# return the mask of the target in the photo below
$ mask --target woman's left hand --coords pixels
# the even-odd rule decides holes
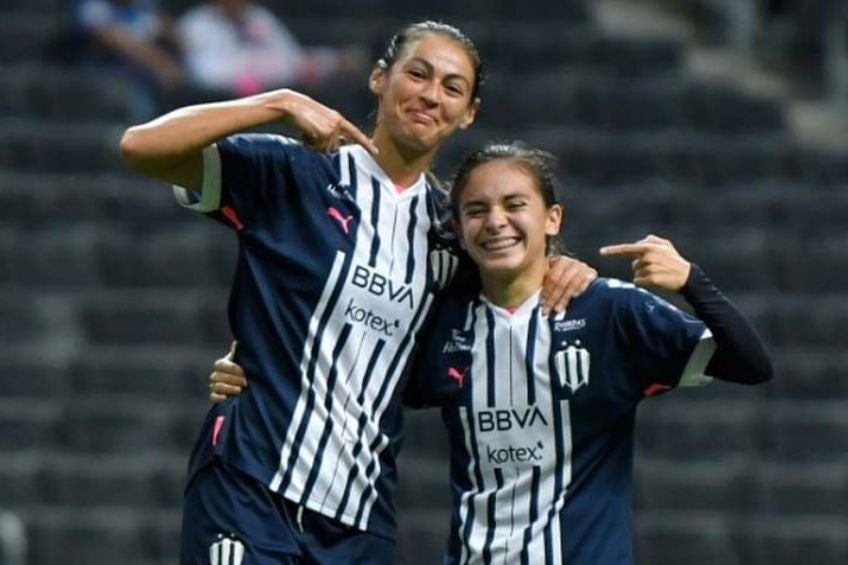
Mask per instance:
[[[597,271],[581,261],[565,256],[556,256],[548,259],[548,267],[540,297],[543,308],[543,312],[546,316],[553,310],[559,312],[564,311],[572,298],[578,296],[584,292],[592,281],[596,279],[598,275]]]
[[[632,257],[633,281],[637,286],[658,288],[674,292],[678,291],[686,284],[692,265],[682,257],[676,249],[671,241],[653,235],[649,235],[638,242],[605,246],[600,249],[600,254],[605,257]]]

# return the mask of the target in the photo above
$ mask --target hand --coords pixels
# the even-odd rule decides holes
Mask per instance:
[[[681,289],[687,281],[692,265],[682,257],[670,241],[653,235],[649,235],[639,241],[634,243],[605,246],[600,249],[600,254],[605,257],[633,257],[632,266],[634,275],[633,283],[642,287],[653,287],[675,292]]]
[[[239,365],[232,361],[236,348],[236,342],[233,342],[230,350],[226,356],[215,361],[213,365],[213,371],[210,375],[210,391],[209,398],[212,403],[219,403],[225,401],[229,397],[239,395],[248,385],[243,369]]]
[[[320,103],[309,97],[294,91],[287,91],[286,102],[286,117],[284,121],[301,132],[305,145],[323,153],[331,153],[336,151],[341,144],[348,140],[358,143],[375,155],[379,152],[370,139],[360,130],[336,111]]]
[[[540,297],[545,316],[553,310],[560,312],[565,310],[572,297],[580,296],[586,290],[591,282],[597,278],[598,272],[579,260],[563,256],[558,256],[548,259],[548,267]]]

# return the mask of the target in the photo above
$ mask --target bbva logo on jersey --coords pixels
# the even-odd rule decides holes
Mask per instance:
[[[219,540],[210,546],[210,561],[211,565],[241,565],[244,557],[245,549],[243,544],[238,540],[229,538],[219,534]]]
[[[569,388],[573,394],[582,387],[589,384],[590,364],[590,356],[589,351],[583,348],[579,348],[574,345],[570,345],[563,350],[558,352],[554,356],[555,364],[560,384],[564,388]]]

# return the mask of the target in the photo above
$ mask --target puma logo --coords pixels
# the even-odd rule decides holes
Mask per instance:
[[[353,220],[354,216],[352,215],[346,217],[341,214],[336,208],[331,206],[327,210],[327,214],[333,219],[337,221],[340,225],[345,234],[349,234],[349,222]]]
[[[455,367],[449,367],[447,372],[449,377],[457,382],[460,388],[462,388],[466,374],[467,374],[468,368],[466,368],[463,372],[459,372]]]

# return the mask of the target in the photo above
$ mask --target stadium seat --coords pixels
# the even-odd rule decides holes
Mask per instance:
[[[848,562],[846,458],[848,382],[848,303],[848,237],[846,231],[848,153],[803,143],[794,133],[787,102],[690,73],[691,39],[651,33],[620,35],[595,18],[598,2],[570,0],[529,5],[508,0],[310,1],[267,0],[305,44],[363,44],[375,57],[383,49],[386,33],[409,21],[431,17],[457,24],[479,43],[489,75],[476,125],[448,141],[434,166],[447,177],[467,151],[493,139],[523,139],[557,155],[567,211],[563,242],[604,275],[630,279],[629,263],[598,258],[597,247],[654,233],[673,239],[684,255],[701,264],[756,324],[774,358],[775,380],[762,388],[720,383],[644,401],[636,420],[635,535],[637,562],[653,565],[843,565]],[[7,79],[0,86],[0,424],[0,499],[27,527],[29,565],[163,565],[174,562],[179,542],[179,510],[187,457],[207,408],[207,381],[212,361],[226,352],[230,340],[225,311],[237,240],[229,230],[177,207],[168,188],[129,172],[119,159],[118,140],[127,123],[126,84],[115,77],[78,68],[58,48],[69,17],[66,0],[6,0],[0,20],[0,70]],[[410,414],[400,468],[398,562],[414,565],[437,562],[447,535],[449,498],[445,439],[437,410]],[[308,92],[369,130],[375,101],[363,81],[319,87]],[[176,14],[196,2],[176,0],[166,5]]]

